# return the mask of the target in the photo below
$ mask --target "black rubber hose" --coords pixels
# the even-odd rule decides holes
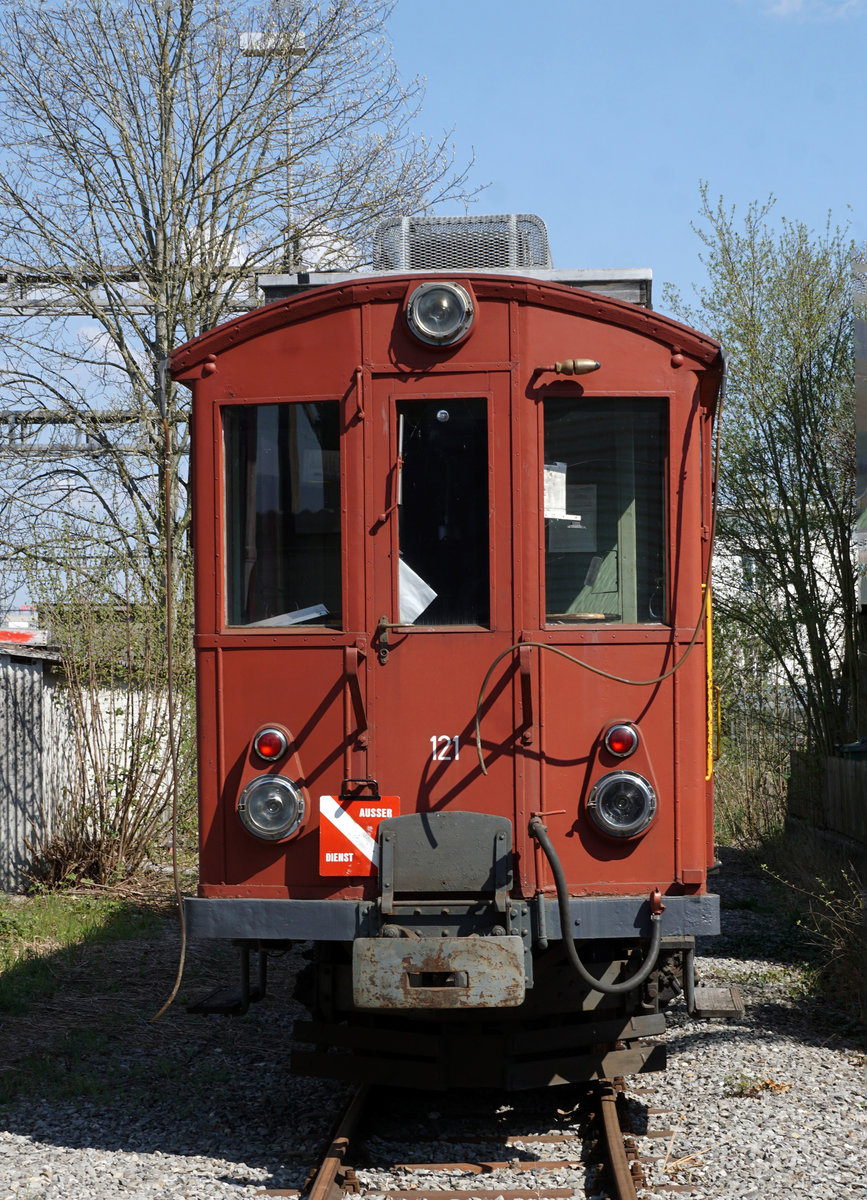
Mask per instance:
[[[661,913],[651,913],[652,930],[650,944],[645,962],[631,978],[618,983],[609,983],[599,980],[591,974],[580,960],[571,932],[571,918],[566,880],[562,866],[547,833],[547,828],[538,817],[532,817],[529,826],[530,835],[539,842],[549,862],[555,883],[559,908],[562,938],[571,964],[583,982],[593,990],[610,995],[622,995],[634,989],[646,980],[656,965],[660,949],[662,932]]]

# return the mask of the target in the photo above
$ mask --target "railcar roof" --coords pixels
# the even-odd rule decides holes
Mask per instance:
[[[371,271],[368,276],[400,275],[405,278],[450,278],[482,271],[486,274],[513,277],[517,275],[543,283],[558,283],[626,301],[652,309],[652,270],[648,268],[602,268],[564,270],[551,268],[497,267],[466,266],[462,269],[448,268],[429,268],[410,270]],[[321,287],[337,283],[356,282],[359,278],[359,272],[328,271],[300,272],[258,276],[258,285],[264,293],[266,303],[296,294],[311,287]]]
[[[583,289],[526,275],[510,275],[488,272],[447,272],[449,278],[459,282],[469,281],[478,299],[503,299],[571,313],[625,328],[662,343],[707,365],[722,362],[719,342],[681,323],[637,305]],[[445,272],[413,272],[376,276],[354,275],[328,285],[308,289],[264,305],[225,323],[176,348],[169,360],[170,373],[176,378],[183,378],[207,360],[243,343],[298,320],[307,319],[318,314],[370,302],[402,300],[410,284],[421,277],[442,276]]]

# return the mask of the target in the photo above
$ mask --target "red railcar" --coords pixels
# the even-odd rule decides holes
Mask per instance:
[[[718,930],[717,898],[705,890],[713,855],[707,617],[712,517],[712,428],[723,365],[717,343],[640,305],[560,282],[546,269],[505,272],[435,267],[317,281],[196,339],[172,354],[171,373],[192,388],[200,807],[200,884],[186,908],[192,935],[236,939],[244,951],[243,1006],[263,989],[249,985],[249,956],[304,939],[317,950],[302,984],[313,1019],[296,1027],[295,1067],[303,1072],[439,1085],[527,1086],[656,1067],[662,1054],[638,1038],[661,1030],[663,1003],[683,984],[690,996],[693,937]],[[445,223],[444,262],[453,262],[455,231]]]

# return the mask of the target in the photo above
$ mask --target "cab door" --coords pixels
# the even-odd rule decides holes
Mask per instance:
[[[682,429],[670,440],[670,401],[663,393],[597,392],[561,384],[541,393],[525,443],[536,451],[524,455],[526,526],[536,529],[536,574],[533,601],[525,606],[521,641],[535,644],[528,685],[539,719],[532,779],[570,888],[589,891],[642,890],[670,880],[674,876],[675,731],[689,716],[678,709],[677,688],[702,661],[698,653],[682,673],[665,674],[689,643],[694,626],[672,630],[672,583],[699,596],[697,564],[685,568],[684,520],[678,520],[677,494],[698,472],[687,472],[686,437]],[[636,742],[621,755],[604,744],[606,728],[625,721],[636,730]],[[603,780],[611,781],[608,806],[617,812],[607,825],[594,817],[593,787]],[[530,886],[531,847],[525,825],[517,831],[525,887]],[[673,471],[670,467],[671,445],[685,447]],[[649,822],[630,833],[630,822],[645,815]],[[545,866],[542,887],[553,882]]]
[[[373,379],[375,419],[367,426],[372,436],[367,538],[374,582],[368,610],[371,639],[369,699],[373,723],[368,765],[383,794],[400,796],[400,813],[455,808],[514,817],[514,667],[506,656],[484,705],[485,775],[475,745],[476,708],[481,686],[491,665],[514,641],[512,614],[512,507],[508,371],[466,376],[441,373],[417,380],[385,376]]]

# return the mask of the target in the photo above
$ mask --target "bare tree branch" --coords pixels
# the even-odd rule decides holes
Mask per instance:
[[[6,317],[0,327],[0,408],[63,408],[101,452],[90,470],[56,461],[53,487],[69,474],[69,497],[92,493],[79,525],[83,537],[93,508],[107,520],[106,479],[117,484],[113,525],[137,543],[143,571],[154,569],[164,516],[158,478],[164,449],[157,367],[174,346],[211,327],[247,303],[256,272],[280,270],[289,255],[301,254],[298,266],[362,267],[369,257],[373,228],[387,215],[418,213],[447,198],[465,203],[468,168],[455,168],[446,136],[430,142],[414,131],[424,90],[417,80],[401,81],[384,34],[390,0],[316,0],[230,5],[223,0],[68,0],[52,5],[26,0],[0,11],[0,142],[0,242],[6,262],[22,264],[42,279],[43,303]],[[186,392],[168,386],[173,531],[180,540],[189,523],[183,465],[188,448]],[[109,394],[140,415],[138,443],[99,422]],[[241,33],[258,30],[270,52],[251,57],[242,53]],[[9,497],[26,491],[28,469],[8,470],[4,484]]]

